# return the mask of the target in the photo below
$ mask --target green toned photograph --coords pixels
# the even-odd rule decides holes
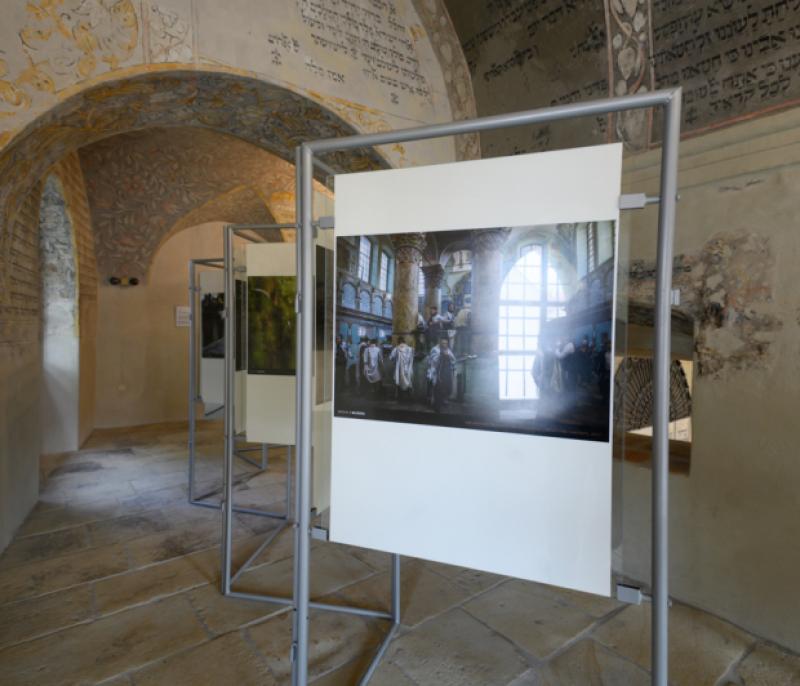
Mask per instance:
[[[256,276],[248,278],[248,374],[294,375],[296,366],[296,316],[294,307],[296,287],[296,279],[292,276]]]

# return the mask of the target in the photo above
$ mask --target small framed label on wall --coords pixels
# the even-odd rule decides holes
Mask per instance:
[[[175,327],[189,327],[191,319],[190,310],[189,306],[175,306]]]

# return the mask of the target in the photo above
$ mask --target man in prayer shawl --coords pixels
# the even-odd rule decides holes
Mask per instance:
[[[365,388],[364,375],[364,357],[365,351],[368,346],[368,339],[362,335],[358,348],[356,371],[356,384],[360,393],[363,393]]]
[[[397,346],[390,352],[390,361],[394,362],[395,366],[394,371],[394,380],[398,395],[402,394],[405,397],[410,396],[412,391],[414,349],[401,339]]]
[[[369,386],[370,390],[373,395],[377,395],[380,391],[382,378],[382,369],[383,363],[381,350],[377,345],[376,339],[372,339],[367,347],[363,350],[363,369],[364,377]]]
[[[443,406],[454,391],[455,385],[455,373],[456,359],[449,347],[449,339],[446,334],[440,337],[439,342],[429,353],[427,375],[429,386],[429,397],[436,412],[440,412]]]

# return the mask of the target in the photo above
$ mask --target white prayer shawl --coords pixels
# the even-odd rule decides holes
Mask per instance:
[[[414,350],[403,341],[391,351],[390,360],[395,361],[394,380],[399,388],[404,391],[412,388],[413,370]]]
[[[430,351],[427,359],[428,365],[426,372],[426,376],[429,381],[435,384],[437,379],[437,371],[440,352],[440,348],[436,344]]]
[[[369,383],[377,383],[381,381],[381,370],[380,366],[381,354],[381,350],[376,346],[370,346],[364,349],[364,376]]]

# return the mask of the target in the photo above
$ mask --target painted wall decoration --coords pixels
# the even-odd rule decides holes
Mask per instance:
[[[608,28],[608,46],[609,86],[610,94],[617,96],[653,91],[655,84],[654,68],[651,60],[652,40],[651,11],[650,0],[606,0],[606,20]],[[651,140],[652,110],[635,110],[609,116],[611,130],[616,138],[625,142],[633,149],[647,148]]]
[[[280,276],[250,276],[248,280],[248,339],[248,363],[247,370],[249,374],[284,375],[294,375],[296,366],[296,320],[295,305],[296,277]]]
[[[17,47],[24,57],[24,67],[14,75],[8,59],[0,59],[0,121],[30,109],[34,98],[42,94],[52,95],[101,71],[117,69],[133,57],[139,41],[139,21],[134,3],[130,0],[121,0],[111,3],[100,0],[33,0],[25,4],[17,34],[18,43],[5,43],[4,55],[8,55],[12,47]],[[10,23],[15,14],[4,8],[5,20]]]
[[[713,235],[697,252],[676,255],[673,272],[673,287],[680,290],[683,298],[679,309],[693,318],[696,324],[695,344],[696,370],[700,377],[726,378],[730,372],[766,368],[772,356],[772,346],[785,322],[775,312],[774,279],[776,259],[769,239],[756,234],[722,232]],[[632,263],[629,280],[629,298],[648,303],[654,302],[654,287],[655,264],[649,261],[636,260]]]
[[[441,0],[389,0],[377,4],[363,0],[349,2],[346,10],[303,0],[235,0],[227,5],[203,0],[176,2],[172,0],[8,0],[0,30],[0,43],[5,47],[0,58],[0,149],[36,118],[61,102],[70,91],[95,85],[97,81],[156,69],[163,64],[199,69],[217,69],[285,85],[289,90],[315,100],[363,132],[402,126],[402,121],[441,121],[469,113],[471,98],[468,75],[460,62],[457,39]],[[431,144],[449,159],[455,151],[452,140]],[[408,155],[401,145],[386,150],[398,163]],[[476,154],[475,140],[459,149],[459,156]],[[413,151],[414,157],[427,151]]]

